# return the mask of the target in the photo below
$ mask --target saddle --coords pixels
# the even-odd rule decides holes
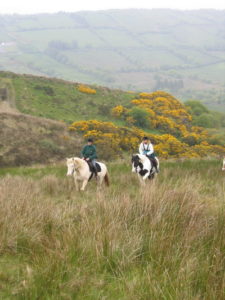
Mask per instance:
[[[95,171],[95,169],[91,161],[87,161],[89,168],[90,172],[94,173]],[[101,172],[101,168],[99,164],[100,163],[96,163],[96,170],[97,172]]]
[[[150,161],[152,166],[151,171],[151,173],[154,166],[156,170],[158,166],[157,160],[155,158],[147,156]]]
[[[89,169],[91,173],[89,180],[90,181],[97,170],[97,174],[99,172],[101,172],[101,165],[100,167],[99,163],[96,162],[95,166],[96,164],[96,171],[91,161],[86,161],[89,167]]]

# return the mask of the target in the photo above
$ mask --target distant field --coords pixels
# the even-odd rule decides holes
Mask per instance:
[[[67,167],[63,164],[56,166],[46,165],[27,167],[0,169],[1,211],[0,243],[1,255],[0,262],[2,267],[0,273],[0,299],[91,299],[122,299],[126,300],[161,299],[225,299],[224,245],[225,223],[224,211],[225,183],[220,161],[213,160],[182,161],[164,161],[161,165],[161,172],[156,181],[149,184],[141,191],[135,174],[131,174],[129,161],[119,161],[109,164],[111,187],[96,191],[94,180],[89,184],[85,193],[75,193],[72,178],[65,177]]]
[[[197,99],[212,105],[218,110],[225,110],[225,92],[224,88],[225,80],[224,66],[225,62],[224,19],[224,12],[212,10],[187,11],[165,10],[133,10],[116,10],[96,12],[45,14],[26,16],[1,16],[0,21],[4,30],[0,28],[0,52],[1,56],[0,69],[10,71],[55,77],[81,82],[137,91],[143,90],[152,91],[159,88],[177,94],[182,100]],[[182,80],[182,86],[176,85],[176,80]]]

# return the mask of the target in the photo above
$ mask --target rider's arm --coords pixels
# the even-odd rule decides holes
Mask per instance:
[[[92,159],[96,159],[97,157],[96,148],[93,144],[93,151],[91,155],[89,155],[89,158]]]
[[[143,147],[142,142],[139,147],[139,154],[143,154]]]
[[[153,153],[154,153],[154,149],[152,144],[149,144],[149,151],[145,154],[150,155]]]

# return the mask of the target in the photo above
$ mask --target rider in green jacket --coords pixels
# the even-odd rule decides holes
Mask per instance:
[[[94,144],[93,143],[93,139],[89,138],[87,142],[87,145],[84,146],[81,153],[84,160],[85,159],[89,164],[90,162],[94,170],[95,175],[97,175],[96,162],[97,155],[96,150],[96,148]]]

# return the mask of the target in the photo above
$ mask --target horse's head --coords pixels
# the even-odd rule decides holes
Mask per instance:
[[[138,167],[139,163],[140,163],[140,159],[138,154],[134,154],[133,156],[132,154],[132,158],[131,161],[133,165],[135,168]]]
[[[143,166],[140,158],[139,154],[135,154],[133,155],[132,156],[132,160],[131,158],[132,166],[132,172],[137,172],[137,168],[139,167],[140,168]]]
[[[82,168],[84,164],[85,164],[87,163],[83,160],[77,157],[72,157],[74,158],[69,158],[65,159],[67,160],[67,176],[70,176],[74,174],[74,172],[78,171]]]
[[[76,158],[68,158],[66,159],[67,167],[67,176],[69,176],[73,175],[75,169],[74,160]]]

